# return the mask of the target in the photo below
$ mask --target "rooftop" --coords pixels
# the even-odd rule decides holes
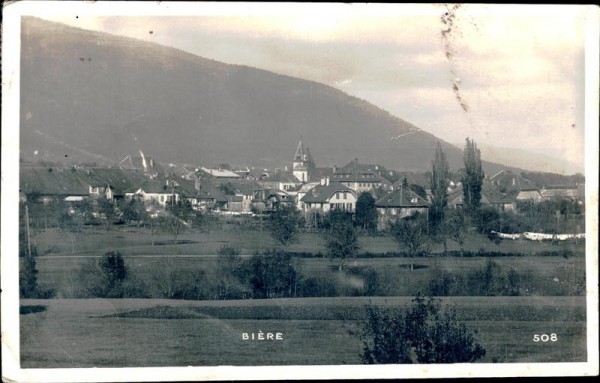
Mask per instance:
[[[429,202],[424,199],[414,192],[402,186],[399,187],[399,188],[393,191],[376,201],[376,207],[429,207]]]
[[[352,190],[340,183],[331,183],[328,185],[318,185],[306,192],[304,196],[300,201],[307,203],[321,203],[325,202],[331,198],[336,192],[349,192],[354,194]]]

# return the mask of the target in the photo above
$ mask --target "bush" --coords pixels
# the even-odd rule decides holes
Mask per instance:
[[[441,314],[439,301],[418,296],[413,301],[413,305],[404,314],[391,312],[372,305],[367,306],[367,316],[361,336],[363,343],[362,361],[366,364],[446,363],[466,363],[473,362],[485,356],[486,351],[475,339],[473,334],[468,330],[464,323],[457,320],[455,311],[451,310]]]
[[[521,275],[514,269],[505,270],[495,262],[488,259],[483,267],[466,273],[454,273],[435,268],[432,277],[427,286],[429,295],[434,296],[517,296],[521,294]]]
[[[435,267],[432,272],[432,277],[427,286],[429,296],[453,296],[460,295],[463,287],[463,280],[462,276],[456,273],[451,273],[441,269],[439,267]]]
[[[118,298],[123,296],[122,285],[127,276],[127,271],[124,260],[120,252],[116,251],[109,251],[100,259],[99,264],[103,281],[102,290],[102,297],[111,297]]]
[[[360,267],[355,266],[347,268],[347,272],[349,274],[355,275],[363,281],[363,286],[360,288],[354,288],[350,295],[357,296],[373,296],[380,295],[381,290],[380,286],[378,273],[371,267]]]
[[[331,297],[338,296],[338,294],[335,283],[329,278],[323,278],[311,277],[304,280],[300,283],[300,296],[305,297]]]
[[[240,299],[246,295],[246,289],[241,285],[237,274],[241,264],[240,255],[240,251],[236,248],[224,244],[218,251],[218,258],[217,271],[218,279],[213,287],[217,290],[216,295],[216,299]]]
[[[281,253],[273,250],[269,250],[262,255],[255,255],[239,267],[236,272],[241,282],[249,284],[252,290],[252,296],[255,298],[270,298],[289,297],[296,296],[299,279],[299,274],[292,262],[292,257],[287,253]]]

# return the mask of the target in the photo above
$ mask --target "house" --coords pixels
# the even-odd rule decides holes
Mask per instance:
[[[381,187],[385,189],[391,189],[391,182],[377,173],[376,170],[380,167],[377,165],[369,165],[359,164],[357,158],[343,167],[336,170],[330,178],[330,182],[333,183],[338,182],[358,193],[365,191],[369,191]]]
[[[211,177],[218,181],[232,181],[237,180],[241,178],[238,174],[232,171],[225,169],[220,168],[216,169],[212,169],[203,167],[200,167],[199,173],[210,176]]]
[[[419,213],[427,214],[430,205],[429,202],[411,190],[401,185],[400,187],[392,191],[383,197],[376,201],[375,205],[378,215],[378,229],[385,229],[390,221],[399,219]]]
[[[516,193],[515,199],[518,201],[530,200],[535,202],[539,202],[543,200],[543,198],[536,184],[532,181],[523,177],[521,175],[509,170],[502,170],[490,178],[491,185],[502,193],[509,193],[513,192]]]
[[[216,185],[212,182],[205,182],[201,183],[198,183],[197,192],[194,197],[194,201],[192,201],[192,206],[195,210],[212,211],[218,211],[225,210],[227,205],[228,199],[224,192]]]
[[[258,182],[250,180],[238,180],[228,184],[233,193],[231,196],[236,198],[228,198],[229,203],[227,209],[233,211],[244,213],[250,213],[252,209],[252,204],[255,197],[255,190],[262,188]],[[231,210],[233,205],[235,210]]]
[[[312,188],[302,197],[300,201],[302,204],[304,212],[309,212],[315,210],[325,213],[336,210],[339,211],[354,212],[356,204],[356,195],[354,191],[341,183],[337,182],[329,182],[326,178],[318,185]]]
[[[126,170],[115,168],[79,168],[78,171],[85,182],[89,184],[89,195],[93,198],[105,198],[111,201],[123,200],[125,197],[125,190],[129,189],[144,182],[147,178],[141,173],[143,172]]]
[[[544,187],[540,191],[540,193],[545,200],[552,199],[559,199],[564,198],[574,200],[581,200],[580,191],[578,185],[553,185]]]
[[[516,202],[519,191],[515,190],[503,193],[493,186],[491,182],[487,179],[483,179],[480,204],[483,206],[490,206],[502,211],[512,211],[516,210]],[[447,206],[453,208],[462,208],[464,203],[464,199],[463,184],[460,182],[453,187],[448,194]]]
[[[298,210],[303,211],[304,211],[304,204],[302,201],[302,199],[306,194],[308,192],[315,187],[321,184],[319,183],[321,182],[310,182],[301,186],[299,190],[296,193],[296,206]]]
[[[178,180],[179,188],[184,199],[190,202],[191,205],[194,210],[209,211],[220,211],[226,209],[228,200],[226,195],[221,186],[213,177],[208,176],[203,179],[199,173],[195,173],[193,182],[186,180]]]
[[[104,198],[113,201],[114,199],[114,188],[110,184],[106,183],[94,183],[89,185],[89,196],[93,198]]]
[[[284,191],[296,190],[300,186],[302,185],[302,181],[301,181],[292,174],[287,172],[281,172],[281,171],[261,178],[258,182],[263,188],[274,189],[278,189]]]
[[[235,213],[242,213],[244,209],[243,198],[241,195],[228,195],[226,196],[227,200],[226,211],[232,212]]]
[[[90,198],[96,199],[102,197],[112,201],[125,198],[125,190],[146,181],[144,175],[139,172],[131,171],[115,168],[105,168],[77,167],[66,168],[52,167],[20,166],[20,180],[21,192],[25,199],[29,197],[39,202],[48,203],[52,201],[58,201],[75,202]]]
[[[152,179],[139,186],[130,189],[125,192],[125,198],[128,200],[138,198],[146,204],[156,203],[157,204],[164,208],[169,204],[177,203],[182,199],[178,181],[166,179]]]
[[[285,206],[292,206],[295,202],[294,198],[284,191],[278,189],[274,189],[262,187],[254,190],[254,198],[252,202],[252,209],[260,213],[271,211],[275,209],[278,206],[284,205]]]
[[[540,202],[544,199],[540,192],[537,188],[532,188],[530,189],[529,188],[525,189],[519,190],[516,196],[516,200],[520,201],[524,201],[529,200],[535,202]]]
[[[334,166],[332,167],[313,167],[309,169],[309,182],[313,182],[320,183],[320,181],[324,179],[329,177],[331,179],[332,176],[337,169],[338,168]]]
[[[81,175],[75,168],[67,169],[55,167],[36,167],[20,166],[20,191],[26,201],[33,202],[38,202],[46,204],[62,201],[72,202],[81,201],[89,197],[89,184],[82,179]]]

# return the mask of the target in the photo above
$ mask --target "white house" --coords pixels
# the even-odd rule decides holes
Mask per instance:
[[[134,198],[139,198],[145,203],[155,202],[164,207],[168,204],[180,202],[181,195],[176,181],[162,180],[154,179],[156,180],[151,180],[141,186],[129,191],[125,191],[125,198],[128,200]]]
[[[324,179],[320,184],[307,191],[300,201],[302,204],[304,212],[315,210],[325,213],[336,210],[337,211],[354,212],[356,205],[356,196],[354,191],[340,183],[334,182],[330,183],[328,179]]]

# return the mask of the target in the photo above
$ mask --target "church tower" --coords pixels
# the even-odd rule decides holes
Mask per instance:
[[[308,162],[309,160],[307,152],[304,149],[302,141],[299,142],[292,164],[292,168],[293,174],[299,181],[303,182],[308,182]]]

